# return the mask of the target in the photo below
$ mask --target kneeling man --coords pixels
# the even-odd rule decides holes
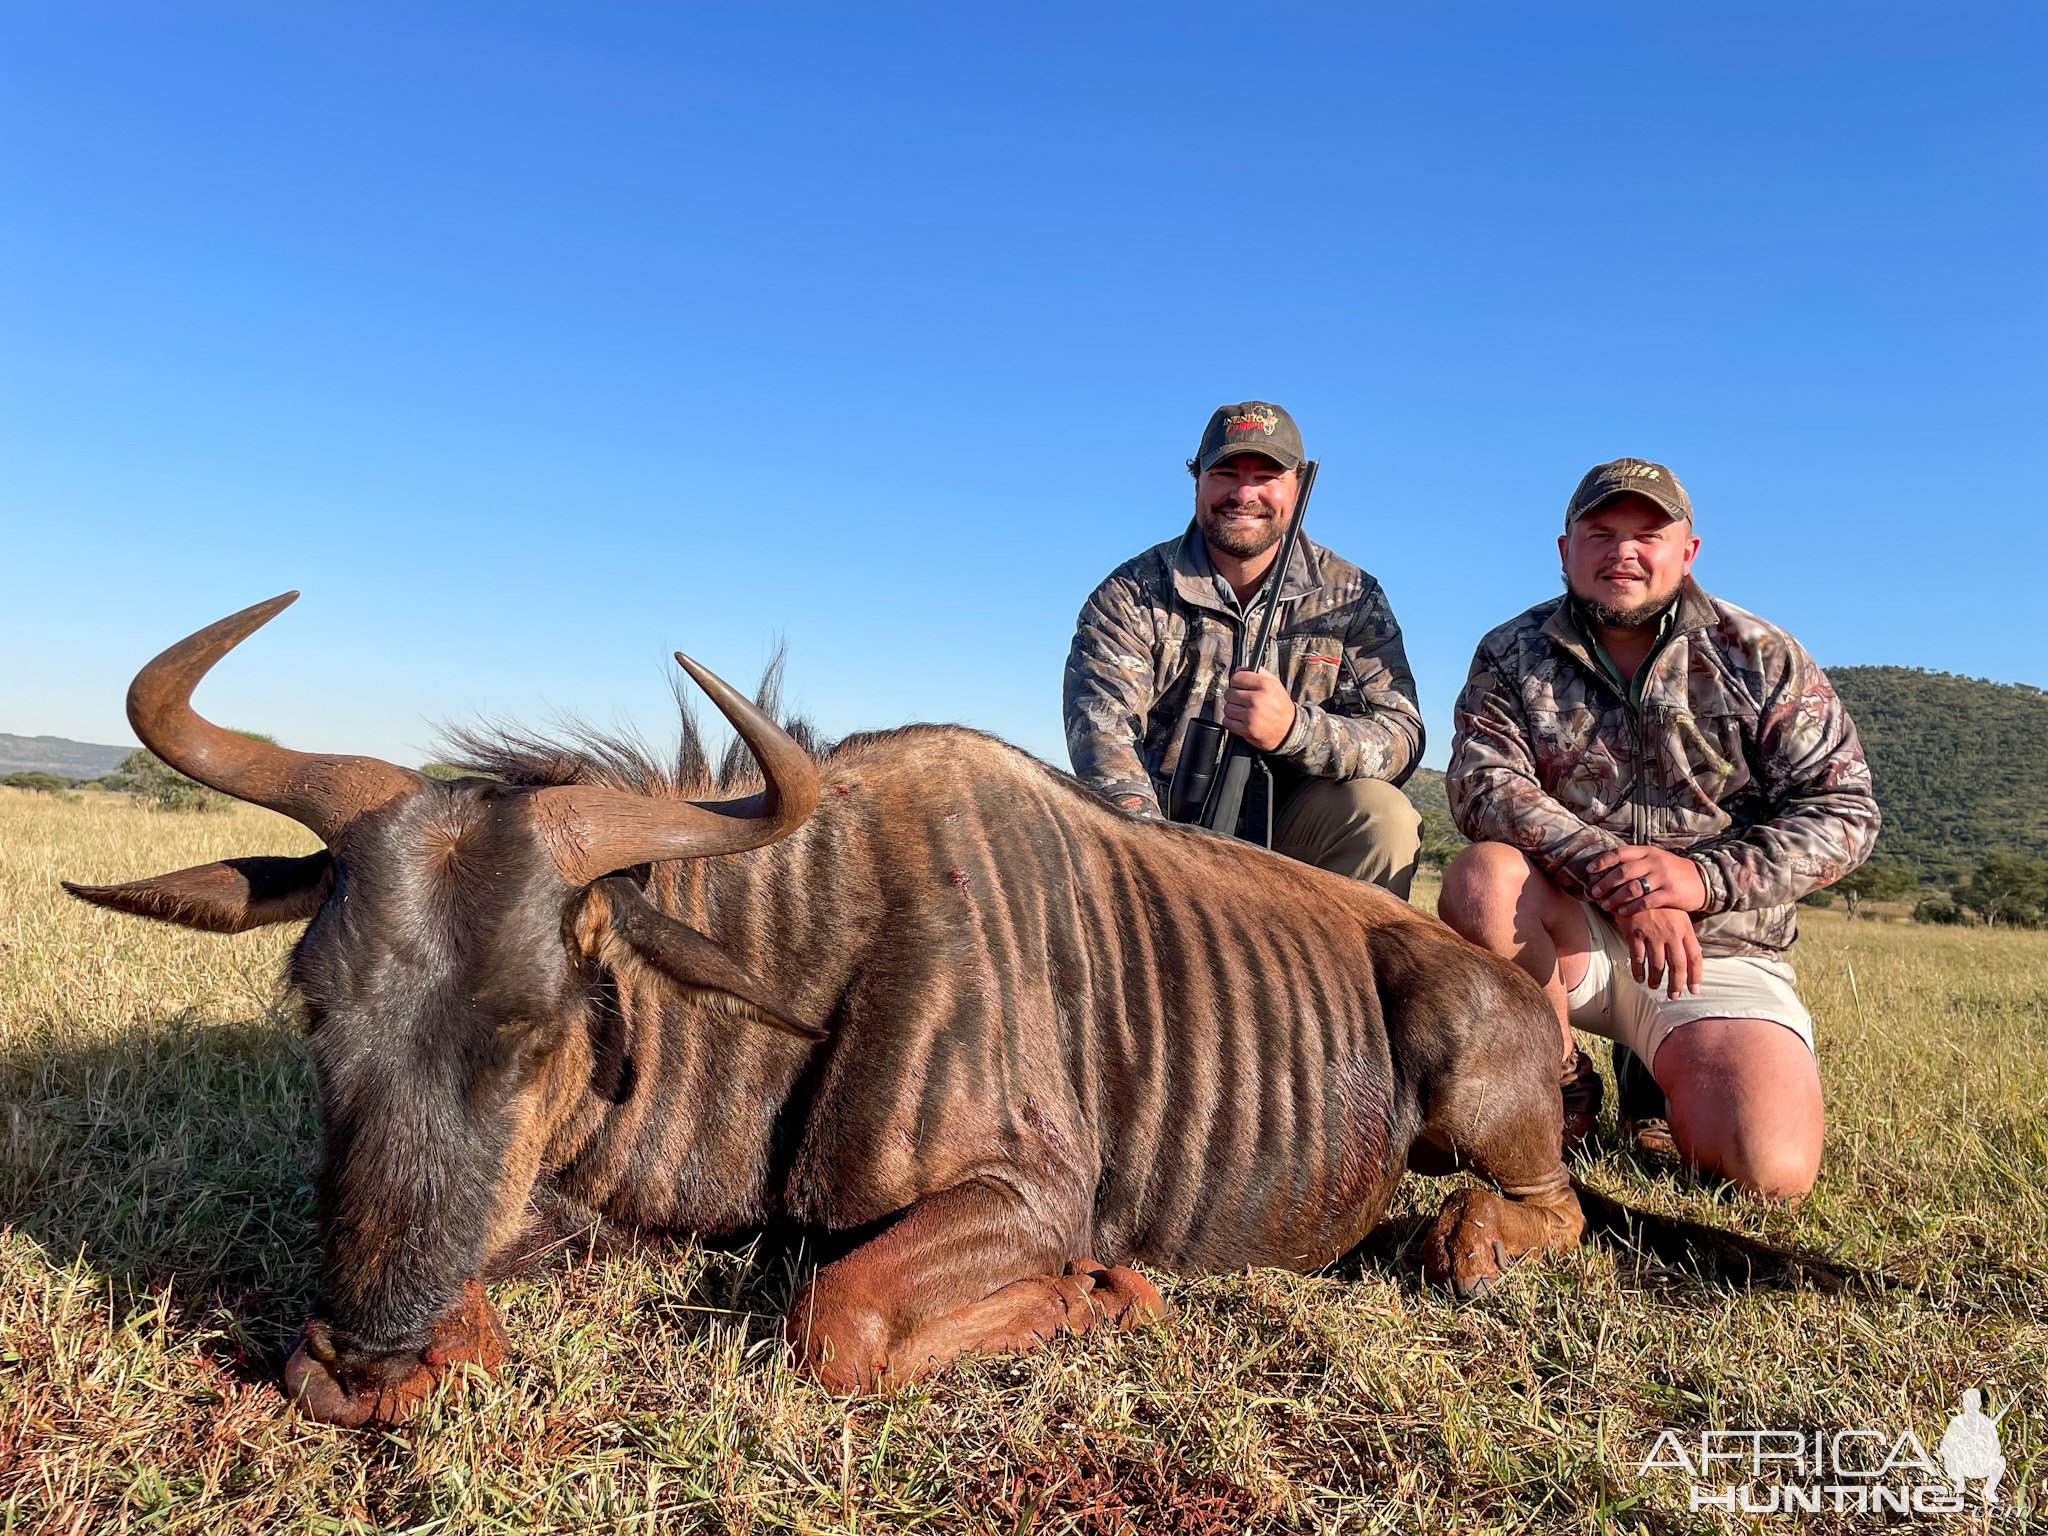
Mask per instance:
[[[1420,847],[1420,817],[1399,788],[1422,754],[1423,726],[1398,624],[1377,580],[1327,549],[1299,537],[1285,572],[1274,568],[1299,495],[1303,448],[1296,422],[1276,404],[1253,400],[1216,409],[1187,468],[1194,477],[1194,519],[1182,534],[1122,564],[1090,595],[1079,616],[1064,676],[1063,711],[1073,770],[1083,782],[1130,811],[1159,818],[1192,720],[1212,718],[1265,755],[1274,771],[1273,850],[1407,897]],[[1268,655],[1251,656],[1267,605],[1279,605]]]
[[[1481,641],[1458,707],[1447,789],[1454,819],[1473,843],[1447,869],[1440,912],[1461,934],[1517,963],[1543,986],[1565,1027],[1567,1143],[1586,1132],[1598,1102],[1598,1078],[1571,1042],[1570,1025],[1614,1039],[1626,1130],[1645,1152],[1668,1150],[1759,1195],[1796,1200],[1818,1174],[1824,1120],[1809,1019],[1785,956],[1796,938],[1795,900],[1850,873],[1871,852],[1880,818],[1855,725],[1819,667],[1787,632],[1705,593],[1689,576],[1699,545],[1688,494],[1665,466],[1626,458],[1590,470],[1569,502],[1559,549],[1568,591],[1495,629]]]

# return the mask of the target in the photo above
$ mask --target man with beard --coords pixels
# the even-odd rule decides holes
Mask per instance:
[[[1822,1150],[1822,1101],[1809,1019],[1785,957],[1796,937],[1795,901],[1853,871],[1872,850],[1880,818],[1854,723],[1819,667],[1786,632],[1701,590],[1689,575],[1699,547],[1689,495],[1665,466],[1623,458],[1590,470],[1569,501],[1559,548],[1567,590],[1486,635],[1459,700],[1447,788],[1454,819],[1474,844],[1447,868],[1439,911],[1461,934],[1520,965],[1549,995],[1565,1033],[1567,1145],[1591,1128],[1600,1081],[1570,1035],[1574,1025],[1614,1040],[1624,1133],[1648,1157],[1673,1156],[1767,1198],[1798,1199],[1813,1185]]]
[[[1122,564],[1090,595],[1079,617],[1063,680],[1065,726],[1074,771],[1083,782],[1132,812],[1158,818],[1192,719],[1213,718],[1264,755],[1274,771],[1273,845],[1279,853],[1407,895],[1419,851],[1420,818],[1400,789],[1423,750],[1423,728],[1398,626],[1377,581],[1302,535],[1284,572],[1274,571],[1282,539],[1295,510],[1304,455],[1298,427],[1286,411],[1267,402],[1249,401],[1216,409],[1187,468],[1195,480],[1194,519],[1184,533]],[[1267,603],[1279,604],[1268,655],[1250,656]]]

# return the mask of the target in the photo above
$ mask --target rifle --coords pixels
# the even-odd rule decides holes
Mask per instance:
[[[1264,791],[1264,834],[1245,839],[1270,848],[1272,828],[1272,772],[1262,755],[1218,721],[1204,718],[1189,723],[1168,795],[1168,817],[1175,822],[1195,822],[1229,837],[1235,835],[1253,773],[1259,773]],[[1266,604],[1256,641],[1245,664],[1256,671],[1264,660],[1279,606],[1279,588],[1298,540],[1318,469],[1318,460],[1302,464],[1295,510],[1267,579]]]

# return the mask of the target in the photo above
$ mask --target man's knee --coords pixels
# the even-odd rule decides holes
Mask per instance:
[[[1818,1176],[1824,1139],[1824,1115],[1820,1084],[1811,1053],[1797,1033],[1769,1020],[1705,1019],[1674,1032],[1655,1053],[1654,1072],[1666,1095],[1672,1134],[1680,1155],[1696,1166],[1764,1199],[1793,1201],[1809,1192]]]
[[[1675,1112],[1672,1117],[1673,1138],[1680,1156],[1703,1172],[1720,1177],[1752,1196],[1787,1203],[1796,1202],[1810,1192],[1817,1179],[1821,1158],[1822,1136],[1757,1136],[1740,1128],[1718,1125],[1696,1128]]]
[[[1817,1181],[1825,1132],[1816,1109],[1810,1119],[1803,1106],[1790,1112],[1758,1113],[1753,1105],[1746,1114],[1733,1105],[1705,1103],[1674,1097],[1668,1102],[1673,1141],[1681,1157],[1703,1172],[1722,1178],[1744,1191],[1764,1199],[1793,1202],[1805,1196]]]
[[[1439,901],[1439,916],[1467,938],[1513,916],[1532,880],[1544,878],[1527,856],[1514,847],[1499,842],[1481,842],[1461,850],[1446,866]]]
[[[1422,823],[1420,813],[1402,790],[1386,780],[1356,779],[1331,782],[1331,790],[1337,805],[1332,814],[1386,848],[1390,854],[1412,857],[1419,853]]]

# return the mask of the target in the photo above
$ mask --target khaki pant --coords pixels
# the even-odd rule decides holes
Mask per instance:
[[[1291,785],[1275,785],[1281,797],[1274,825],[1274,851],[1343,876],[1373,883],[1406,901],[1419,858],[1421,817],[1402,790],[1382,780],[1303,778]]]

